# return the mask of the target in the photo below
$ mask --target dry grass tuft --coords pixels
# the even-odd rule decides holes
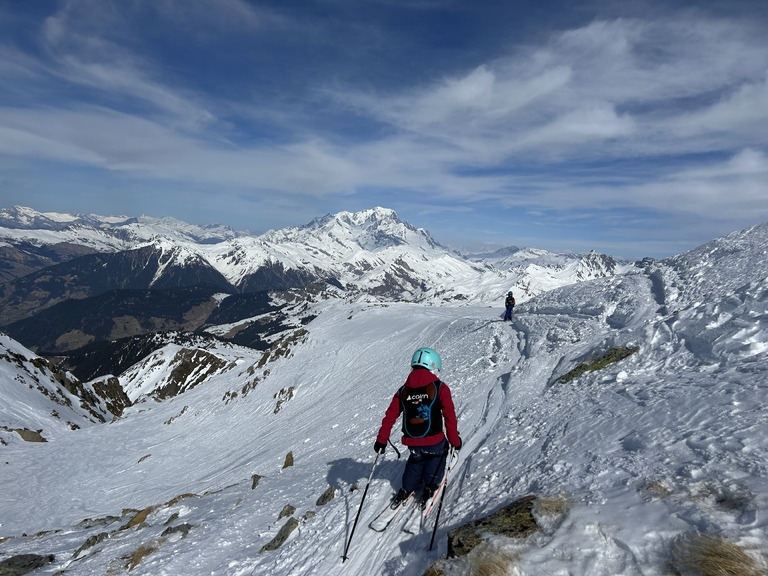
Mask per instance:
[[[514,540],[499,536],[493,537],[493,541],[484,540],[476,546],[467,554],[456,558],[442,559],[433,563],[422,576],[511,576],[519,558],[519,554],[508,544]]]
[[[121,531],[129,529],[140,525],[145,522],[150,513],[156,509],[156,506],[150,506],[139,512],[126,524],[120,528]]]
[[[496,558],[485,558],[479,561],[476,567],[472,573],[472,576],[509,576],[511,567],[508,561],[502,558],[494,557]]]
[[[545,534],[551,535],[557,530],[568,515],[573,505],[573,498],[566,492],[562,492],[559,496],[537,497],[534,503],[532,511],[538,527]]]
[[[165,505],[166,507],[170,507],[176,504],[182,500],[188,498],[196,498],[200,497],[196,494],[190,493],[184,493],[168,501]]]
[[[469,554],[468,558],[470,565],[469,574],[472,576],[509,576],[516,561],[516,557],[512,552],[494,547],[487,542],[478,546]]]
[[[649,479],[645,483],[644,490],[653,494],[662,499],[666,498],[673,493],[673,489],[669,486],[668,482],[662,479],[653,480]]]
[[[159,549],[159,542],[152,542],[154,543],[143,544],[139,546],[130,557],[127,567],[129,571],[133,569],[140,564],[143,559]]]
[[[444,572],[441,568],[436,565],[438,564],[433,564],[433,565],[429,567],[425,573],[424,572],[423,576],[444,576]]]
[[[681,574],[687,574],[691,573],[697,576],[764,576],[764,570],[759,566],[757,561],[740,547],[721,536],[712,534],[688,533],[679,536],[673,543],[672,550],[673,558],[671,564]]]
[[[568,493],[563,493],[558,496],[536,498],[535,509],[539,514],[546,516],[564,516],[569,512],[572,504],[572,499]]]

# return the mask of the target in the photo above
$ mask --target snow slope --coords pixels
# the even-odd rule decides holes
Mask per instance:
[[[514,555],[514,575],[666,575],[672,539],[690,530],[723,534],[755,555],[766,554],[768,487],[768,413],[764,406],[768,383],[768,262],[764,257],[768,224],[719,240],[690,253],[615,275],[547,292],[518,307],[513,324],[499,321],[500,310],[481,306],[427,306],[417,303],[328,300],[313,305],[317,316],[294,341],[290,352],[265,363],[245,349],[232,361],[235,366],[170,401],[137,403],[117,422],[76,431],[52,430],[47,444],[8,443],[0,453],[0,558],[28,552],[57,555],[54,563],[35,573],[96,574],[121,573],[140,548],[149,553],[130,571],[138,575],[421,575],[432,560],[446,553],[446,531],[527,494],[570,496],[568,516],[524,541],[494,540],[494,545]],[[411,351],[423,345],[435,347],[443,357],[442,377],[451,387],[465,444],[449,486],[434,552],[428,552],[429,534],[409,535],[396,528],[375,534],[366,525],[398,486],[403,466],[390,448],[378,466],[345,564],[340,561],[362,493],[374,459],[373,441],[388,401],[407,375]],[[582,361],[617,346],[639,346],[637,354],[562,384],[560,378]],[[289,520],[278,516],[289,503],[298,526],[279,550],[259,552]],[[125,529],[124,508],[148,509],[143,525]],[[337,489],[335,499],[322,507],[316,502],[330,484]],[[87,538],[102,533],[109,536],[72,558]],[[294,466],[282,468],[287,452],[292,451]],[[165,531],[188,523],[189,533]],[[460,561],[451,573],[470,573]]]
[[[106,404],[111,400],[94,388],[105,387],[103,383],[81,383],[71,374],[54,373],[49,362],[41,358],[4,334],[0,333],[0,408],[0,440],[5,443],[19,441],[18,436],[10,434],[9,430],[44,430],[44,439],[50,433],[55,434],[111,420],[113,416]]]

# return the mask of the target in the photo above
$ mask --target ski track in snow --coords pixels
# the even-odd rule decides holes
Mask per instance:
[[[700,298],[707,290],[689,285],[670,270],[602,279],[545,294],[518,308],[513,323],[499,321],[499,308],[332,302],[320,303],[305,343],[294,346],[293,357],[268,365],[269,372],[248,395],[224,404],[222,396],[248,382],[247,363],[167,402],[137,404],[116,423],[54,433],[47,444],[30,445],[16,440],[0,448],[0,515],[1,556],[29,552],[56,554],[56,562],[35,573],[78,575],[119,573],[139,545],[158,547],[131,571],[135,575],[320,576],[342,575],[421,576],[430,562],[445,554],[447,530],[492,512],[520,496],[569,494],[572,508],[563,521],[524,541],[498,544],[517,554],[516,574],[663,576],[669,542],[684,530],[715,531],[765,553],[768,494],[768,414],[765,409],[768,336],[768,274],[758,268],[715,301]],[[407,449],[399,461],[390,446],[377,466],[345,563],[340,562],[374,458],[373,443],[387,404],[407,376],[409,355],[419,346],[433,346],[443,357],[442,379],[451,387],[464,445],[450,478],[433,552],[428,552],[431,527],[417,536],[402,532],[403,518],[380,534],[367,526],[399,487]],[[562,384],[558,378],[594,353],[621,345],[639,345],[640,351],[616,364]],[[259,553],[288,520],[277,518],[286,503],[294,506],[298,527],[278,550]],[[122,530],[121,509],[155,506],[144,528]],[[70,558],[90,535],[111,534],[75,559]],[[169,525],[191,524],[189,535],[161,535]],[[336,487],[336,497],[324,507],[315,502],[330,484]],[[275,413],[278,393],[292,386],[295,395]],[[287,451],[293,451],[294,467],[281,468]],[[184,493],[196,493],[169,506],[163,504]],[[101,519],[99,524],[78,524],[86,518]],[[264,476],[252,491],[253,473]]]

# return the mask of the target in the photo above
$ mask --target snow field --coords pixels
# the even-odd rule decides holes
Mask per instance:
[[[170,401],[138,403],[116,423],[54,434],[47,445],[12,444],[1,449],[0,484],[9,487],[0,497],[0,537],[12,536],[0,545],[3,556],[32,551],[58,555],[48,573],[105,574],[120,567],[142,544],[158,548],[132,569],[133,575],[347,575],[418,576],[446,550],[446,530],[487,514],[526,494],[569,497],[569,514],[544,525],[545,531],[519,543],[495,538],[491,544],[514,560],[512,574],[664,576],[673,538],[691,530],[721,534],[756,554],[765,553],[768,494],[768,413],[766,409],[766,282],[749,277],[745,267],[743,280],[716,300],[706,300],[670,272],[663,291],[659,279],[638,272],[552,291],[518,307],[512,324],[499,321],[500,308],[333,301],[319,303],[305,341],[294,346],[292,355],[249,372],[261,356],[238,351],[237,367]],[[410,355],[419,346],[432,346],[444,357],[441,378],[450,386],[465,444],[451,478],[434,551],[428,554],[429,534],[408,535],[395,526],[380,535],[366,526],[398,487],[403,466],[390,447],[378,465],[349,552],[349,561],[340,561],[374,459],[373,442],[388,402],[407,376]],[[615,346],[636,345],[641,350],[618,363],[563,384],[558,379],[582,361]],[[123,508],[141,509],[156,505],[143,529],[115,530],[127,520],[78,529],[80,521],[119,515]],[[278,551],[259,553],[288,520],[277,518],[286,503],[294,506],[298,527]],[[87,537],[105,530],[113,534],[71,563],[68,559]],[[187,536],[162,534],[173,514],[193,526]],[[223,397],[256,377],[261,381],[246,395],[225,403]],[[323,507],[315,503],[329,485],[336,487],[336,498]],[[278,397],[292,386],[294,395],[275,412]],[[466,573],[468,559],[456,562],[454,573]],[[293,452],[295,466],[282,469],[287,452]],[[184,492],[199,495],[165,505]],[[252,491],[252,474],[264,476]],[[43,530],[62,530],[23,538]]]

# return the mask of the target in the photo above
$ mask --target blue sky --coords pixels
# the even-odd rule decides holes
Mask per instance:
[[[0,206],[25,205],[43,211],[170,216],[198,224],[221,223],[256,233],[306,223],[318,215],[384,206],[453,247],[532,246],[560,251],[596,250],[625,258],[664,257],[687,250],[718,236],[768,220],[768,4],[762,0],[721,0],[690,2],[419,0],[34,0],[0,1]]]

